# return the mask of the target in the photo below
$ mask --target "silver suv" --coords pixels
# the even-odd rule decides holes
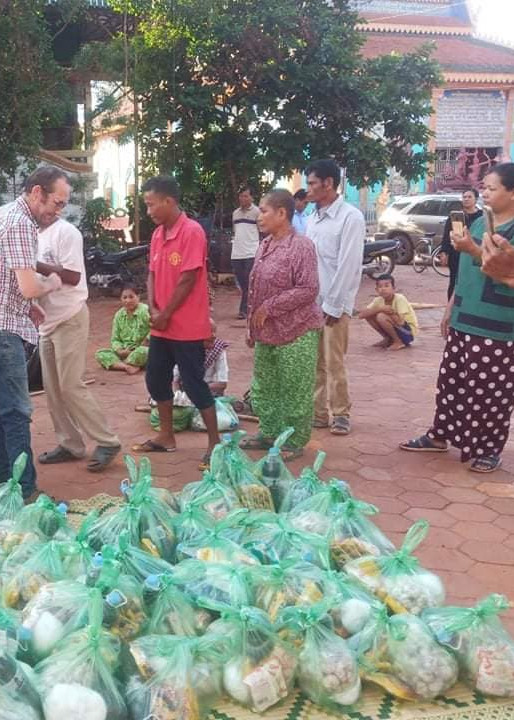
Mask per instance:
[[[398,240],[397,260],[398,264],[409,264],[414,256],[414,246],[421,236],[426,233],[435,233],[434,246],[438,245],[441,241],[445,223],[451,210],[462,210],[461,194],[425,194],[421,195],[399,197],[390,205],[385,210],[378,221],[375,239],[392,238]]]

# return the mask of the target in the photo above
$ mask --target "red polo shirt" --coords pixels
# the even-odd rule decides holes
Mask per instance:
[[[191,341],[204,340],[211,336],[207,273],[207,241],[203,228],[183,212],[170,230],[161,225],[154,231],[151,242],[149,270],[154,273],[154,304],[159,309],[164,309],[170,300],[183,272],[197,270],[195,285],[184,302],[172,315],[165,331],[151,330],[151,335],[174,340]]]

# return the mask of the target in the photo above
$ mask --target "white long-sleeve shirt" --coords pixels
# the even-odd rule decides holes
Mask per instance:
[[[331,205],[315,210],[307,219],[306,235],[313,241],[317,252],[320,287],[319,300],[323,311],[329,315],[338,318],[345,314],[352,316],[356,297],[361,280],[364,242],[366,235],[366,227],[364,217],[360,210],[351,205],[338,196]]]

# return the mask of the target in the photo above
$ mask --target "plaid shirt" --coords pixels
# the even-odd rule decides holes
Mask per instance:
[[[36,265],[37,251],[38,227],[29,207],[23,197],[19,197],[6,215],[0,219],[0,329],[17,335],[33,344],[38,344],[38,333],[30,318],[31,301],[24,298],[20,290],[14,270],[31,268],[35,269]]]

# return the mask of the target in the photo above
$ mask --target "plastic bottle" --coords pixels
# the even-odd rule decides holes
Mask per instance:
[[[262,481],[269,489],[276,509],[278,510],[281,500],[281,494],[279,486],[279,481],[281,473],[280,450],[278,447],[272,447],[269,450],[262,467]]]
[[[19,663],[11,656],[5,653],[0,653],[0,688],[4,689],[13,699],[28,704],[38,713],[42,712],[41,700],[39,694],[27,676]]]

